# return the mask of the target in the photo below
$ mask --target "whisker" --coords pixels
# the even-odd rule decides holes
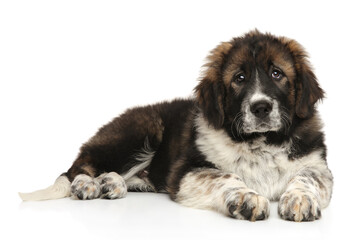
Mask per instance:
[[[282,111],[281,117],[281,121],[283,122],[286,132],[287,134],[290,129],[291,123],[291,122],[290,118],[287,112]],[[287,108],[283,107],[281,108],[285,109]]]
[[[281,107],[284,111],[285,109],[285,112],[289,112],[289,108],[288,110],[285,106],[280,106],[280,109]]]
[[[238,112],[234,118],[234,120],[232,122],[231,127],[231,131],[234,138],[236,138],[236,136],[240,136],[241,138],[241,136],[240,132],[241,134],[242,123],[241,119],[242,117],[242,113],[240,112]],[[235,128],[236,134],[235,136],[234,129]]]
[[[238,113],[233,120],[231,124],[231,132],[234,138],[236,138],[236,137],[233,130],[234,130],[233,128],[237,118]],[[237,130],[236,124],[235,127],[236,129],[235,130]]]

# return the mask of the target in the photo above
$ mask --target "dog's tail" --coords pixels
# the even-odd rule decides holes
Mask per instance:
[[[71,184],[69,180],[65,175],[62,175],[56,179],[55,183],[47,188],[40,190],[28,193],[19,193],[20,198],[24,201],[34,201],[47,200],[63,198],[71,196],[70,195],[70,186]]]

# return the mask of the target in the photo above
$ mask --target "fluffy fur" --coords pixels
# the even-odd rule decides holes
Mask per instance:
[[[253,31],[242,36],[220,44],[210,54],[193,99],[181,99],[148,106],[130,109],[101,128],[96,135],[83,145],[77,158],[69,170],[52,187],[38,192],[20,195],[25,200],[40,200],[71,196],[76,199],[108,198],[113,199],[124,197],[128,191],[141,191],[168,192],[172,200],[187,206],[215,210],[232,217],[254,221],[266,219],[269,214],[269,201],[279,201],[278,215],[284,219],[294,221],[311,221],[320,218],[322,209],[329,204],[332,191],[332,175],[326,164],[326,148],[319,118],[315,105],[324,95],[311,68],[305,51],[296,41],[283,37]]]

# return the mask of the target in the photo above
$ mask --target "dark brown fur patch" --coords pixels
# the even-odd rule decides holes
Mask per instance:
[[[230,174],[226,174],[222,177],[225,179],[227,179],[231,177],[231,175]]]
[[[223,83],[218,81],[222,80],[221,79],[221,69],[224,62],[225,58],[232,47],[232,44],[229,42],[223,42],[214,49],[207,58],[208,63],[204,65],[205,69],[202,79],[200,83],[195,89],[198,104],[205,112],[211,122],[215,127],[219,127],[223,124],[224,118],[223,98],[225,89]]]
[[[283,43],[290,51],[294,59],[297,78],[296,79],[297,96],[296,99],[296,114],[301,118],[305,118],[312,114],[314,110],[314,104],[319,100],[324,99],[324,91],[320,87],[315,75],[310,64],[308,60],[308,55],[300,44],[294,40],[289,39],[285,38],[280,38]]]

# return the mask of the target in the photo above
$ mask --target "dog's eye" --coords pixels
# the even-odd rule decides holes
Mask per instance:
[[[283,76],[280,70],[274,69],[272,72],[271,76],[273,79],[274,80],[281,80]]]
[[[240,74],[236,74],[234,78],[234,80],[236,83],[240,83],[244,81],[246,77],[245,76],[243,73],[238,73]]]

